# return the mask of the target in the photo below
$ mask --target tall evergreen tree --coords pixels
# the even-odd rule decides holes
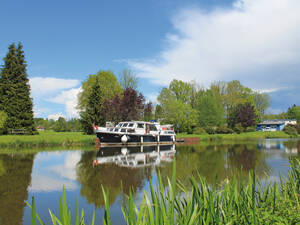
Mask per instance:
[[[92,89],[87,101],[86,110],[81,112],[80,114],[82,127],[85,133],[90,134],[94,133],[93,132],[92,124],[99,125],[104,125],[105,121],[103,120],[106,120],[102,117],[102,113],[101,108],[104,102],[104,100],[102,96],[103,94],[102,90],[98,82],[97,80],[92,87]]]
[[[34,129],[33,110],[33,105],[32,100],[30,97],[30,88],[29,81],[26,70],[27,65],[26,63],[22,44],[20,42],[16,48],[14,43],[9,46],[9,51],[4,59],[4,65],[1,71],[0,76],[0,109],[7,113],[8,118],[6,122],[6,127],[8,130],[15,129],[25,129],[29,133],[33,133]]]

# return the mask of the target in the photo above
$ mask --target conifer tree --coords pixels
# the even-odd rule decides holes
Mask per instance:
[[[10,130],[13,129],[24,129],[29,133],[33,133],[34,129],[33,110],[33,105],[32,100],[30,97],[30,88],[29,81],[26,70],[27,65],[26,63],[22,44],[20,42],[16,48],[14,43],[9,46],[9,51],[4,59],[4,65],[1,71],[0,76],[0,110],[2,110],[7,114],[8,118],[6,122],[6,129]]]

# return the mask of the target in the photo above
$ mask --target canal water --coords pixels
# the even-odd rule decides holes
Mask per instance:
[[[289,157],[300,157],[299,149],[300,145],[300,140],[276,139],[260,141],[189,145],[176,145],[154,147],[116,148],[102,148],[97,151],[83,151],[79,150],[65,151],[45,151],[33,154],[0,154],[0,225],[31,224],[31,209],[25,205],[25,201],[31,202],[33,195],[35,199],[38,214],[47,224],[51,224],[48,208],[58,216],[58,200],[65,186],[68,204],[72,206],[71,211],[74,215],[77,197],[79,204],[79,209],[84,208],[87,221],[91,221],[93,210],[96,214],[96,224],[102,224],[104,201],[101,188],[102,186],[109,191],[109,199],[111,207],[112,224],[124,224],[121,208],[126,196],[132,188],[136,201],[140,202],[143,196],[143,190],[149,191],[149,179],[156,185],[158,169],[164,179],[172,174],[172,161],[176,155],[177,173],[178,180],[189,186],[189,176],[198,173],[206,178],[209,183],[213,183],[217,175],[219,183],[238,174],[245,180],[250,170],[255,170],[258,177],[262,182],[268,181],[278,182],[280,174],[285,177],[289,169]]]

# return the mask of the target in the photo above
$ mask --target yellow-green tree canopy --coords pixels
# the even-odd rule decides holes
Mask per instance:
[[[96,74],[92,74],[83,82],[82,83],[82,90],[79,94],[78,99],[78,109],[84,111],[88,103],[88,99],[91,94],[93,85],[94,85],[97,81],[101,89],[102,98],[102,102],[99,102],[99,104],[103,103],[105,100],[113,98],[116,95],[118,95],[122,93],[122,89],[115,76],[111,71],[105,71],[101,70]]]

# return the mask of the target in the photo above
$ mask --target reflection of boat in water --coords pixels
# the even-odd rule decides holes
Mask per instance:
[[[147,146],[125,147],[101,147],[97,153],[96,159],[93,162],[94,165],[98,165],[110,163],[114,163],[117,165],[124,167],[135,167],[154,166],[160,164],[162,161],[171,162],[174,158],[176,152],[175,145],[158,145],[154,146]]]

